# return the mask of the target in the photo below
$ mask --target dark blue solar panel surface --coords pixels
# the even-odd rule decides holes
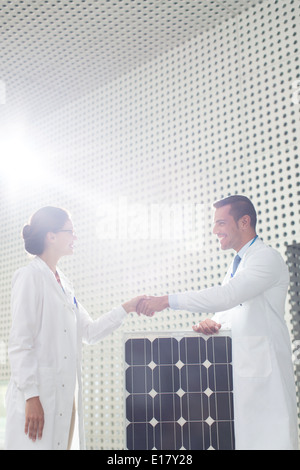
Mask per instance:
[[[234,428],[231,343],[230,335],[209,337],[188,335],[178,338],[166,335],[154,337],[152,332],[148,336],[127,338],[125,342],[126,383],[126,445],[128,450],[203,450],[212,449],[229,450],[234,449]]]

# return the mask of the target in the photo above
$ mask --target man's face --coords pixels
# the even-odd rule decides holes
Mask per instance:
[[[226,205],[215,210],[214,222],[213,233],[217,235],[219,239],[222,250],[235,249],[237,252],[241,246],[241,240],[242,234],[240,230],[239,226],[235,221],[233,217],[230,213],[231,205]]]

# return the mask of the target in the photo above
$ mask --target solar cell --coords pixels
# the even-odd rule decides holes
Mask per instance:
[[[224,450],[234,450],[234,421],[231,342],[230,332],[221,333],[217,336],[208,337],[191,333],[162,333],[142,333],[126,334],[125,338],[126,446],[128,450],[205,450],[209,449]]]

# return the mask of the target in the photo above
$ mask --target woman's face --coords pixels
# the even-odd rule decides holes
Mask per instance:
[[[74,243],[77,239],[74,231],[74,227],[72,221],[68,220],[65,224],[62,229],[55,233],[55,248],[59,256],[72,255],[74,250]]]

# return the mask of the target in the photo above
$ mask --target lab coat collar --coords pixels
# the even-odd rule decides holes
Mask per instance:
[[[260,246],[264,244],[262,240],[258,237],[253,244],[253,239],[251,240],[245,245],[241,249],[237,254],[241,257],[241,261],[238,267],[237,272],[243,265],[244,261],[243,261],[252,251],[257,249]],[[224,283],[228,282],[228,280],[232,279],[231,273],[232,273],[233,264],[234,260],[232,260],[232,261],[223,282]]]
[[[47,275],[55,287],[55,288],[62,298],[65,300],[67,293],[67,297],[73,298],[73,287],[72,285],[65,276],[62,271],[58,268],[57,269],[64,291],[62,289],[60,285],[59,285],[53,272],[49,267],[41,258],[37,256],[33,261],[33,263]]]
[[[249,248],[257,242],[258,238],[257,236],[256,236],[248,242],[239,250],[237,254],[238,254],[241,259],[248,249]]]
[[[55,280],[55,276],[54,274],[45,261],[44,261],[38,256],[36,256],[33,261],[33,265],[34,263],[38,268],[42,270],[43,272],[48,273],[49,276],[54,277]]]

